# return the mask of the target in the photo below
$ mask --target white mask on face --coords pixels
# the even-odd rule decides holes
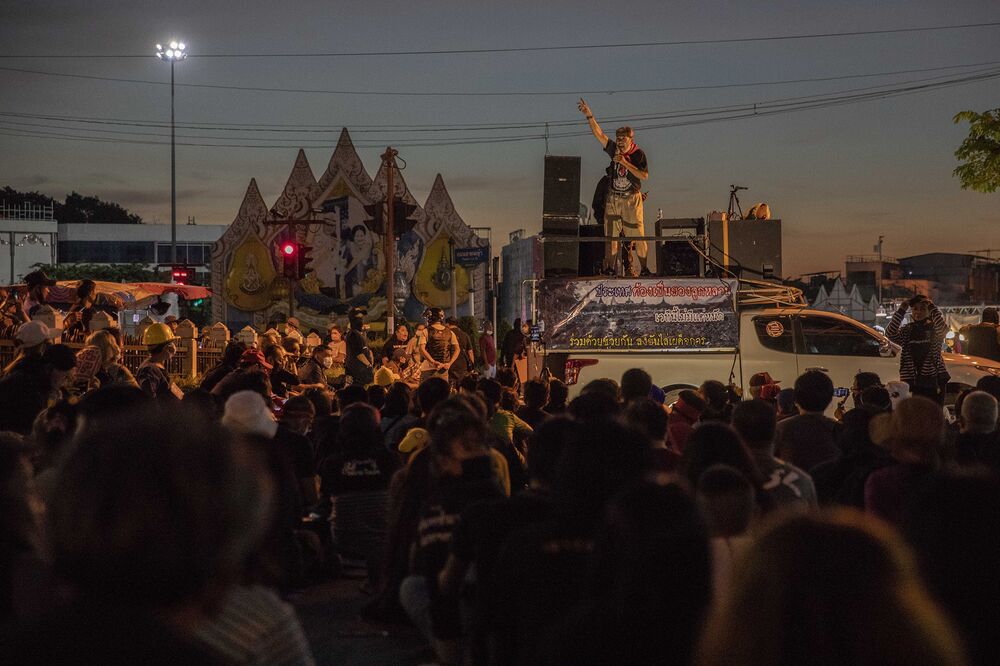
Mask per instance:
[[[333,358],[328,356],[322,359],[321,364],[324,368],[328,368],[332,367],[333,363]]]

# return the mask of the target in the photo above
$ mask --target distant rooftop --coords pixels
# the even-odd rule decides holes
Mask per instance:
[[[0,202],[0,219],[17,220],[54,221],[53,213],[54,213],[53,205],[37,205],[28,203],[16,204],[8,204],[5,199]]]
[[[898,263],[896,258],[884,255],[880,256],[876,254],[869,255],[850,255],[846,257],[846,263],[876,263],[880,261],[884,263]]]

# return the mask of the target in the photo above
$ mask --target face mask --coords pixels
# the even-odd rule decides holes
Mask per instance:
[[[322,359],[321,364],[324,368],[328,368],[332,367],[333,363],[333,358],[331,357],[324,357],[326,358]]]

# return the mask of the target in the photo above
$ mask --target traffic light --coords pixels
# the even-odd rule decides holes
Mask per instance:
[[[393,226],[394,236],[398,238],[407,232],[413,229],[416,223],[411,217],[417,209],[417,205],[408,203],[400,198],[393,198]]]
[[[299,247],[298,243],[288,240],[283,240],[279,245],[279,253],[281,257],[282,265],[282,275],[287,278],[292,279],[297,279],[298,271],[298,263]]]
[[[313,260],[310,255],[313,246],[299,245],[298,249],[296,267],[296,279],[301,280],[305,278],[308,270],[308,264]]]
[[[384,202],[377,202],[363,206],[369,218],[368,227],[375,233],[381,235],[385,233],[385,207]]]
[[[193,275],[193,269],[185,265],[171,265],[171,275],[173,283],[180,285],[187,285],[191,283],[191,279]]]

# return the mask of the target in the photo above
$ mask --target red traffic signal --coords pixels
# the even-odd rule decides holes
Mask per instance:
[[[277,249],[280,256],[281,266],[281,274],[286,278],[293,279],[297,279],[299,245],[297,242],[289,240],[283,240],[279,242]]]
[[[193,270],[185,265],[173,265],[171,268],[171,276],[174,283],[181,285],[186,285],[190,284],[193,274]]]

